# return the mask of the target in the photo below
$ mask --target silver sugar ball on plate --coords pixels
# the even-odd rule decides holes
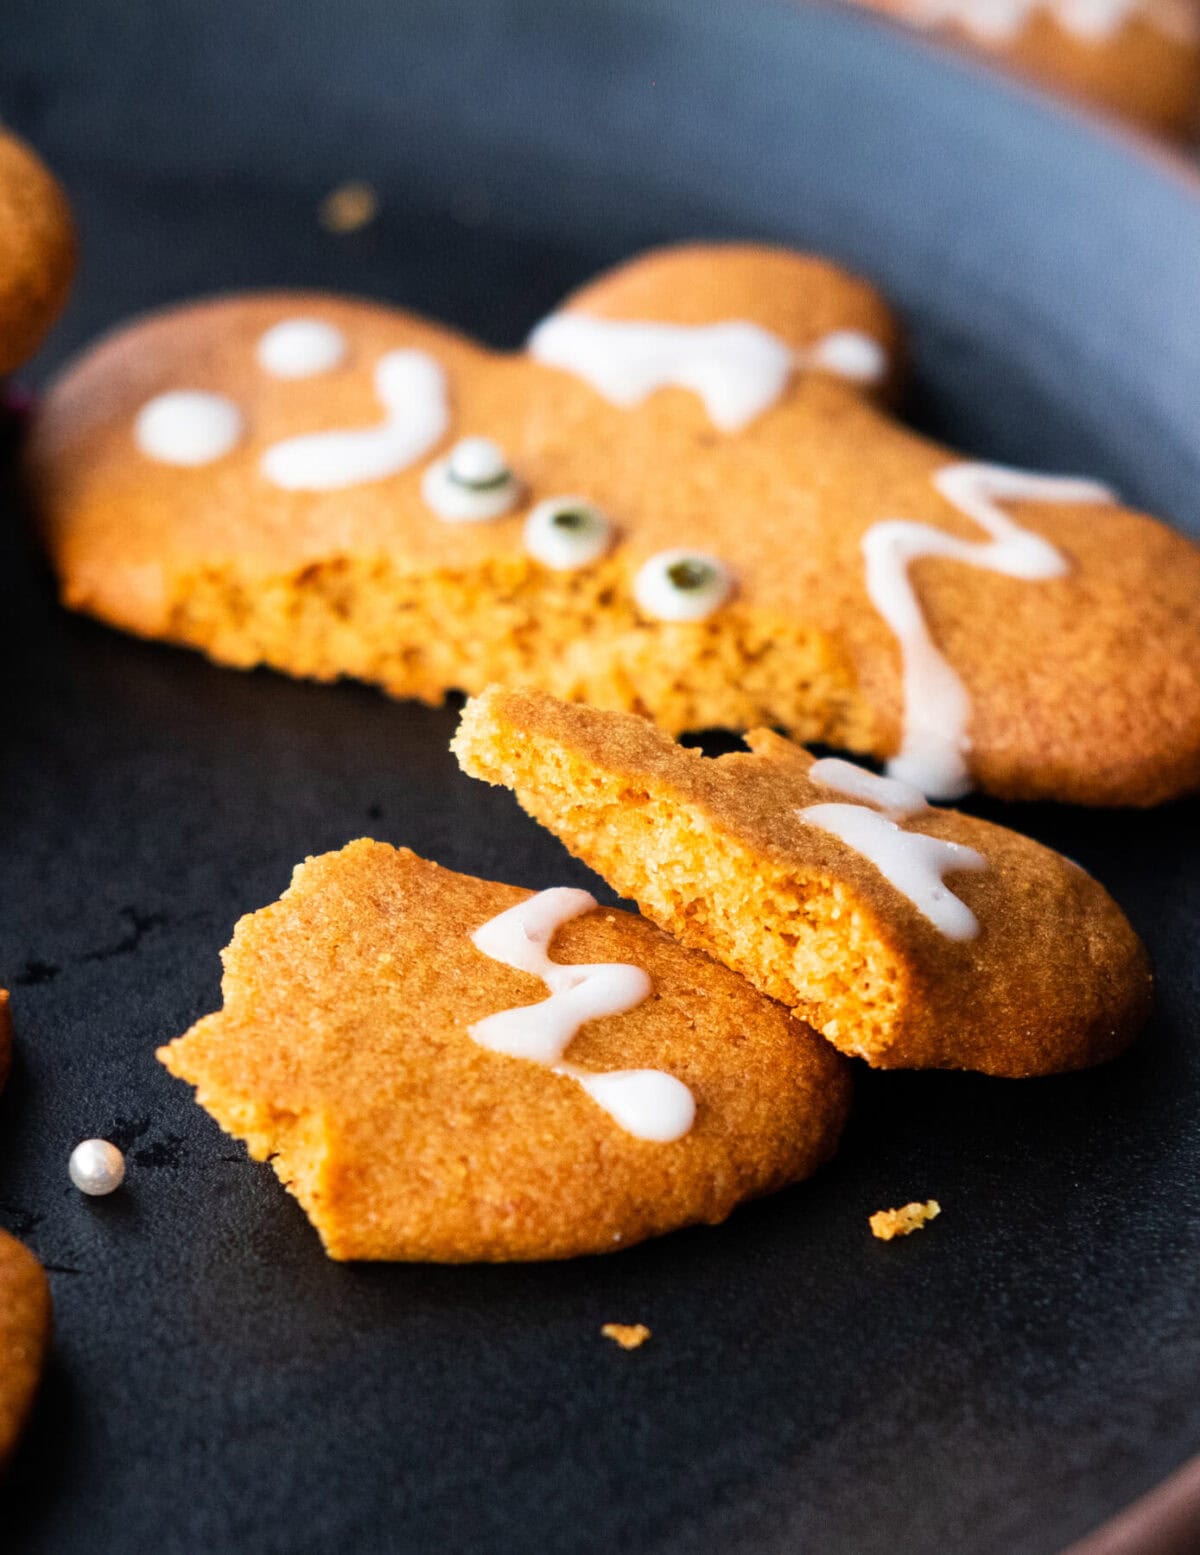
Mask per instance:
[[[121,1151],[113,1144],[103,1139],[93,1138],[83,1141],[74,1148],[69,1160],[69,1176],[75,1187],[88,1196],[105,1196],[120,1187],[125,1177],[125,1160]]]

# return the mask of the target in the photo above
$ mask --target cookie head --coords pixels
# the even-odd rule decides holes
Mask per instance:
[[[806,1176],[832,1152],[849,1102],[844,1063],[814,1033],[736,976],[634,916],[598,908],[588,893],[563,887],[535,893],[459,875],[384,844],[362,841],[301,865],[281,901],[241,921],[225,955],[224,1006],[158,1055],[172,1072],[195,1085],[198,1102],[274,1169],[301,1203],[332,1258],[449,1261],[540,1259],[614,1250],[681,1225],[722,1220],[741,1200]]]

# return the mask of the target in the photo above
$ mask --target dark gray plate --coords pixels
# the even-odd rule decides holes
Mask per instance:
[[[296,860],[367,831],[453,866],[537,886],[588,878],[508,800],[459,776],[445,749],[456,715],[391,703],[371,691],[234,674],[59,614],[12,502],[4,509],[1,567],[0,980],[13,986],[21,1059],[0,1108],[0,1218],[52,1267],[59,1343],[42,1402],[0,1504],[0,1546],[11,1552],[773,1551],[826,1555],[1048,1555],[1200,1447],[1200,1055],[1196,1052],[1200,866],[1193,806],[1135,815],[987,808],[1061,847],[1105,879],[1151,944],[1162,983],[1154,1026],[1133,1055],[1102,1073],[1012,1085],[954,1076],[866,1076],[841,1158],[812,1184],[743,1211],[725,1228],[679,1235],[606,1260],[523,1268],[338,1267],[326,1261],[297,1207],[153,1062],[153,1049],[218,1002],[218,953],[237,915],[276,896]],[[875,277],[907,313],[915,338],[914,416],[976,454],[1109,477],[1130,496],[1195,529],[1200,518],[1200,197],[1181,175],[1068,116],[857,17],[757,3],[230,0],[226,3],[4,0],[0,108],[61,170],[80,213],[85,259],[74,304],[41,370],[132,310],[202,290],[269,283],[327,285],[392,298],[510,345],[572,284],[643,245],[680,237],[749,233],[826,250]],[[66,1183],[68,1148],[85,1134],[110,1135],[130,1150],[129,1187],[111,1201],[85,1202]],[[349,176],[376,184],[383,215],[358,236],[333,238],[316,225],[318,197]],[[866,1234],[869,1211],[930,1193],[946,1212],[925,1235],[885,1247]],[[605,1320],[648,1322],[653,1342],[628,1356],[597,1335]]]

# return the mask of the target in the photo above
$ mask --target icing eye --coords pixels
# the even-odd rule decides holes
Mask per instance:
[[[672,549],[652,556],[640,568],[634,580],[634,592],[637,603],[646,615],[665,621],[694,621],[706,618],[723,604],[732,590],[733,582],[730,572],[720,561],[707,555]]]
[[[584,567],[599,559],[610,546],[613,534],[612,524],[605,514],[581,497],[565,496],[550,498],[538,503],[529,514],[524,531],[524,544],[530,555],[551,570],[568,571]]]
[[[136,417],[134,433],[137,444],[143,454],[159,462],[183,466],[199,466],[213,462],[227,454],[238,442],[243,432],[243,418],[236,404],[223,395],[199,390],[176,390],[161,394],[144,404]]]
[[[459,441],[446,456],[428,467],[421,482],[424,501],[442,518],[451,522],[480,522],[496,518],[511,510],[519,498],[520,486],[499,446],[487,437],[469,437]]]

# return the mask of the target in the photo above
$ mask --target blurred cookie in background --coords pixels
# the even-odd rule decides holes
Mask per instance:
[[[33,354],[64,305],[75,269],[76,243],[72,219],[65,195],[51,173],[25,144],[0,127],[0,377],[14,370]]]
[[[858,0],[905,23],[969,47],[1047,87],[1122,118],[1153,133],[1176,139],[1190,139],[1197,130],[1200,95],[1200,0]]]

